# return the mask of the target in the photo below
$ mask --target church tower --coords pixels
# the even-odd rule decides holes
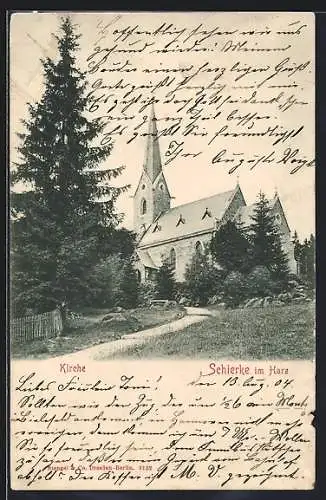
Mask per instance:
[[[171,198],[165,178],[163,173],[159,145],[156,119],[154,111],[154,106],[152,105],[149,121],[148,134],[143,167],[140,179],[137,188],[133,197],[134,221],[134,230],[139,234],[143,233],[156,218],[162,213],[170,209]]]

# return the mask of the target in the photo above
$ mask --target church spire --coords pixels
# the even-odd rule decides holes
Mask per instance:
[[[162,170],[161,158],[160,153],[158,138],[157,126],[154,108],[154,104],[152,104],[151,109],[149,120],[148,134],[147,139],[147,143],[145,152],[144,165],[143,164],[144,169],[153,183],[157,177]]]
[[[156,119],[153,105],[152,107],[149,119],[149,128],[146,147],[142,173],[134,196],[134,228],[136,232],[145,232],[160,214],[170,209],[171,198],[166,180],[163,173],[159,147]]]

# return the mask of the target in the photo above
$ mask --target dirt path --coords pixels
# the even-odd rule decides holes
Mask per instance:
[[[133,347],[142,345],[152,338],[161,336],[167,334],[172,334],[181,330],[190,325],[201,322],[206,318],[210,316],[211,312],[207,309],[194,307],[186,307],[187,314],[182,318],[160,326],[133,333],[123,335],[121,339],[97,345],[86,349],[62,356],[58,357],[58,359],[69,358],[69,361],[78,361],[78,357],[82,356],[84,361],[85,357],[91,360],[102,360],[106,359],[112,355],[126,350]],[[52,360],[57,358],[51,358]]]

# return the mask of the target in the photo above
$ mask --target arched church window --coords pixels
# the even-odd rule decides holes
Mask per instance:
[[[145,199],[142,199],[141,204],[141,213],[142,215],[146,214],[147,210],[147,203]]]
[[[197,241],[195,245],[195,251],[197,255],[202,253],[203,248],[202,245],[201,241]]]
[[[164,189],[164,187],[163,183],[160,183],[160,187],[159,185],[161,191],[165,190]]]
[[[144,185],[146,184],[142,184],[142,190],[144,190],[146,186]]]
[[[172,248],[170,252],[170,264],[172,269],[175,270],[176,268],[176,252],[174,248]]]
[[[281,223],[281,218],[280,214],[276,214],[275,217],[275,221],[277,225],[280,225]]]

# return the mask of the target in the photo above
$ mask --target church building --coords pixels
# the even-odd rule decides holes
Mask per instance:
[[[202,251],[220,225],[231,219],[243,222],[245,226],[251,223],[250,217],[253,212],[254,205],[247,205],[238,182],[234,189],[171,208],[171,195],[163,172],[157,130],[156,118],[152,107],[149,123],[149,130],[142,173],[137,187],[133,197],[134,219],[134,230],[137,234],[137,266],[139,278],[142,282],[152,277],[164,260],[168,259],[175,272],[176,281],[184,281],[185,269],[195,252]],[[291,272],[296,272],[296,267],[290,229],[279,198],[276,193],[270,203],[282,237],[283,249],[287,252]]]

